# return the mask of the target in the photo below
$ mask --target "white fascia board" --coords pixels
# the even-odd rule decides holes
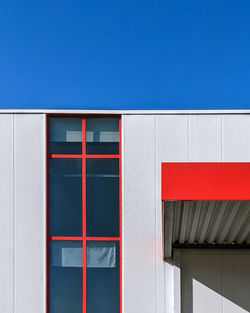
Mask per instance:
[[[0,109],[0,114],[40,114],[91,114],[108,115],[112,114],[123,115],[191,115],[195,114],[199,115],[210,114],[250,114],[250,110],[73,110],[47,109]]]

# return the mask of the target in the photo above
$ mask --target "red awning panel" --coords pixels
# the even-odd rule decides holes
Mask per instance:
[[[162,200],[250,200],[250,163],[162,163]]]

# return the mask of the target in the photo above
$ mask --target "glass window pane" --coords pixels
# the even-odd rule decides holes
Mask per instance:
[[[119,237],[119,159],[88,159],[86,164],[87,170],[87,177],[86,181],[87,185],[87,213],[86,211],[87,219],[87,236],[94,237]]]
[[[86,118],[86,154],[119,154],[119,118],[104,117],[106,118]]]
[[[88,242],[87,245],[87,313],[101,313],[105,312],[112,313],[119,313],[120,311],[119,307],[120,281],[120,270],[119,247],[119,242]],[[115,251],[115,260],[113,255]]]
[[[82,118],[50,118],[50,123],[49,127],[50,131],[50,154],[82,154]]]
[[[87,247],[87,267],[103,268],[107,268],[116,267],[116,247],[114,242],[89,242],[88,246]]]
[[[50,200],[50,236],[82,236],[82,159],[50,159],[50,192],[49,196]]]
[[[82,313],[83,307],[83,272],[82,267],[83,255],[82,242],[78,241],[51,241],[50,246],[50,313],[67,313],[71,312],[76,313]]]

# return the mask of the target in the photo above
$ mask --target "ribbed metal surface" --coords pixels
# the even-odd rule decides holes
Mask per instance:
[[[234,243],[241,244],[243,243],[250,244],[250,201],[179,201],[174,203],[173,239],[173,243],[185,244],[184,243],[192,244],[196,243],[201,244],[207,243],[208,244],[216,243],[221,244],[229,244]]]

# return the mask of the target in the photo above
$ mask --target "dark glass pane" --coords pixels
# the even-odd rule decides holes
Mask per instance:
[[[83,255],[82,242],[70,241],[52,241],[50,244],[50,313],[82,313],[83,307],[83,272],[82,268],[83,260]]]
[[[86,118],[86,154],[119,154],[119,118],[112,118]]]
[[[50,123],[49,127],[50,131],[50,154],[82,154],[82,118],[50,118]]]
[[[50,159],[50,192],[49,196],[50,200],[50,236],[82,236],[82,159]]]
[[[87,245],[87,313],[119,313],[120,311],[119,307],[120,299],[119,295],[120,293],[120,270],[119,247],[119,242],[98,242],[88,242]]]
[[[106,237],[119,236],[119,159],[88,159],[87,162],[87,224],[87,236],[94,237]]]

